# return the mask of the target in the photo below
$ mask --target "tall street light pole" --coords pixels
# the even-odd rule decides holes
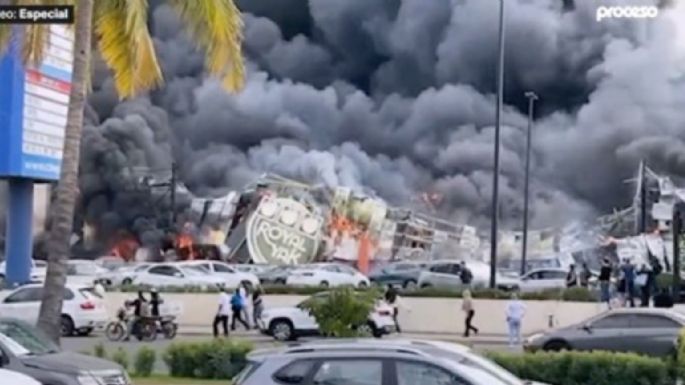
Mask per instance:
[[[526,274],[528,229],[529,207],[529,192],[530,170],[530,160],[533,124],[534,104],[538,97],[534,92],[526,92],[525,95],[529,100],[528,111],[528,122],[526,142],[525,169],[524,196],[523,232],[522,242],[521,269],[521,275]]]
[[[494,151],[493,185],[492,196],[491,231],[490,238],[491,242],[490,249],[490,287],[494,289],[496,285],[497,252],[498,232],[499,196],[500,143],[501,119],[501,112],[503,100],[504,60],[504,0],[500,0],[499,25],[499,50],[497,72],[497,86],[496,119]]]

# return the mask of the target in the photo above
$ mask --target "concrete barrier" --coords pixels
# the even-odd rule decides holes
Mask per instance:
[[[452,298],[408,298],[404,297],[400,311],[400,323],[404,330],[412,333],[435,334],[461,334],[464,330],[464,314],[461,308],[461,300]],[[528,335],[549,329],[550,325],[550,317],[554,322],[554,327],[563,327],[579,323],[604,311],[606,306],[598,303],[588,303],[553,301],[524,301],[528,309],[522,326],[523,334]],[[161,296],[167,303],[180,305],[181,313],[178,320],[182,333],[184,327],[198,327],[207,326],[208,331],[218,307],[218,294],[166,293]],[[507,331],[505,317],[506,300],[495,300],[475,299],[474,304],[476,313],[473,324],[480,329],[481,335],[506,335]],[[265,308],[294,306],[308,297],[305,296],[288,295],[268,295],[264,297]],[[105,297],[108,310],[112,316],[125,300],[134,298],[136,293],[126,293],[110,292]]]

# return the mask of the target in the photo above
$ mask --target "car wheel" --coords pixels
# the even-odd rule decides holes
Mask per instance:
[[[326,288],[330,286],[328,282],[326,281],[322,281],[320,284],[321,287],[325,287]]]
[[[376,329],[372,323],[370,322],[367,323],[356,328],[356,331],[360,338],[361,337],[369,337],[376,336]]]
[[[294,339],[295,334],[293,325],[291,321],[284,319],[279,319],[271,322],[269,329],[270,334],[278,341],[288,341]]]
[[[122,280],[122,285],[127,286],[132,284],[133,282],[131,278],[126,278]]]
[[[546,351],[558,352],[566,350],[571,350],[570,346],[567,342],[559,340],[554,340],[549,342],[548,342],[543,346],[543,350]]]
[[[432,287],[432,284],[428,283],[424,283],[419,286],[423,289],[430,288]]]
[[[74,323],[70,316],[66,315],[62,315],[61,318],[61,335],[64,337],[72,336],[74,333]]]
[[[367,288],[368,286],[367,282],[365,281],[360,281],[358,285],[359,288]]]
[[[274,284],[280,285],[284,285],[286,284],[286,280],[281,278],[279,278],[274,281]]]
[[[245,280],[246,281],[241,281],[241,285],[245,287],[251,292],[252,292],[254,284],[253,286],[252,282]]]
[[[91,328],[84,328],[77,331],[76,330],[76,334],[80,337],[88,337],[93,331],[93,329]]]
[[[415,290],[417,287],[417,283],[415,280],[411,280],[411,279],[404,282],[403,287],[406,290]]]

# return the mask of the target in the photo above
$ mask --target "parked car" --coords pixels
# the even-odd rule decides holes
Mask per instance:
[[[483,371],[507,385],[546,385],[541,383],[533,382],[521,379],[501,366],[466,346],[454,343],[440,341],[413,339],[391,339],[387,340],[367,339],[346,339],[338,341],[321,340],[299,345],[300,348],[306,347],[319,352],[330,352],[352,350],[363,352],[381,350],[395,350],[409,352],[422,356],[429,357],[433,356],[440,357]],[[297,345],[292,347],[296,349]]]
[[[291,272],[286,281],[286,285],[299,286],[318,286],[327,287],[344,286],[348,285],[358,287],[367,287],[371,284],[368,278],[352,267],[339,263],[321,263],[307,265]]]
[[[205,288],[216,287],[222,287],[224,284],[224,279],[215,275],[210,274],[201,267],[195,266],[181,266],[177,264],[169,263],[152,263],[136,269],[125,277],[122,284],[130,284],[156,287],[171,286],[180,287],[197,286]]]
[[[33,378],[17,372],[4,369],[0,369],[0,376],[7,384],[16,385],[43,385],[38,382]]]
[[[100,281],[108,272],[106,269],[99,266],[94,261],[84,260],[72,260],[67,261],[67,282],[70,283],[84,285],[92,285],[95,283]]]
[[[421,272],[419,276],[418,286],[422,288],[434,288],[463,289],[464,285],[461,280],[460,276],[462,269],[460,262],[451,260],[452,261],[441,261],[432,263],[428,269]],[[471,287],[487,287],[489,284],[490,270],[490,266],[486,263],[474,261],[470,261],[466,263],[467,268],[472,271],[473,279],[471,283]],[[511,291],[518,290],[521,285],[521,280],[509,277],[502,274],[498,271],[496,275],[497,288],[507,291]]]
[[[285,285],[287,278],[290,274],[292,272],[299,268],[295,265],[279,265],[266,270],[260,273],[257,273],[257,277],[259,278],[262,285],[276,284],[280,284]]]
[[[542,268],[531,270],[521,277],[521,291],[526,292],[531,292],[554,289],[564,289],[566,286],[567,271],[557,268]]]
[[[305,336],[311,336],[320,334],[319,326],[315,318],[305,310],[303,305],[308,301],[323,298],[329,294],[326,291],[315,295],[295,306],[291,307],[270,308],[265,310],[258,321],[258,325],[262,333],[273,337],[277,340],[282,341],[293,340]],[[392,316],[392,308],[380,300],[371,314],[370,313],[367,325],[360,325],[360,328],[368,328],[367,331],[373,336],[378,337],[395,332],[396,328]]]
[[[152,263],[143,263],[141,264],[134,264],[126,265],[104,273],[100,277],[100,279],[103,284],[107,286],[114,286],[129,285],[133,283],[133,278],[135,275],[137,273],[145,271]]]
[[[127,266],[128,264],[123,258],[115,256],[106,256],[98,258],[94,261],[97,265],[109,271],[113,271],[123,267]]]
[[[18,372],[31,377],[43,384],[56,385],[132,385],[131,381],[125,370],[119,365],[110,361],[86,355],[63,351],[38,329],[24,322],[14,319],[0,319],[0,360],[3,369],[7,369]],[[20,385],[13,382],[5,382],[6,378],[0,373],[0,383],[10,385]]]
[[[259,280],[256,275],[250,273],[246,273],[238,271],[232,266],[226,263],[218,261],[200,260],[195,261],[189,261],[176,263],[179,266],[184,267],[199,267],[206,270],[210,274],[214,275],[221,278],[224,286],[230,288],[236,288],[242,284],[246,284],[253,287],[259,286]]]
[[[31,259],[31,269],[30,278],[32,282],[44,282],[47,272],[47,263],[46,261]],[[5,277],[6,267],[6,261],[2,261],[0,264],[0,282],[4,281]]]
[[[89,335],[93,330],[103,328],[108,320],[108,315],[104,300],[91,285],[67,284],[64,290],[61,323],[63,336],[69,336],[76,334],[83,336]],[[33,324],[37,322],[43,295],[43,284],[31,284],[18,287],[13,290],[0,292],[0,317],[12,317]]]
[[[421,271],[425,270],[430,265],[426,262],[412,261],[398,261],[379,268],[373,271],[369,276],[370,282],[380,285],[391,285],[409,290],[417,288],[418,281]]]
[[[272,268],[272,266],[264,264],[235,264],[231,265],[234,269],[240,272],[249,273],[257,275],[266,271]]]
[[[353,344],[336,348],[334,343],[330,345],[311,344],[256,351],[248,355],[248,365],[234,380],[234,385],[273,385],[288,384],[303,385],[326,384],[365,385],[415,385],[419,384],[462,385],[509,385],[497,377],[484,370],[435,354],[424,353],[414,350],[381,345],[372,349],[369,345],[360,346]]]
[[[631,352],[654,356],[667,356],[674,353],[676,342],[680,332],[685,325],[685,315],[672,310],[652,308],[622,308],[603,313],[579,324],[531,336],[526,341],[525,346],[526,350],[542,350],[549,351],[572,350],[588,351],[593,350],[601,350],[621,352]]]

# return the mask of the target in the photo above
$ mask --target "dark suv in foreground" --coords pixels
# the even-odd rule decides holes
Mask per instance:
[[[12,319],[2,318],[0,322],[0,367],[18,372],[29,376],[46,385],[131,385],[131,381],[123,368],[115,363],[86,355],[63,351],[38,329],[22,321]],[[4,385],[0,378],[0,384]]]

